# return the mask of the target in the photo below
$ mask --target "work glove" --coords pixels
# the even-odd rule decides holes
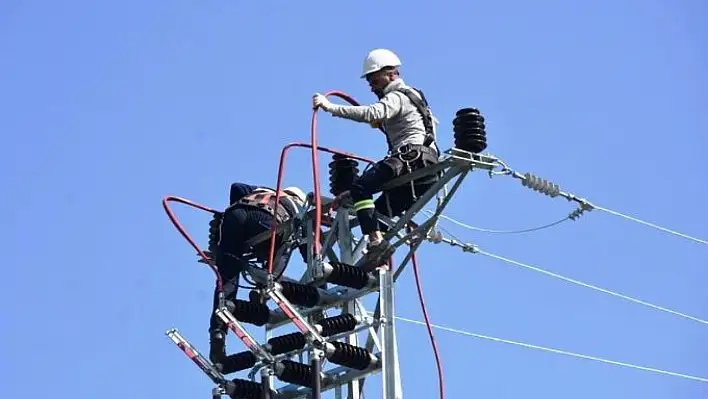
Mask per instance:
[[[327,97],[319,93],[315,93],[313,96],[313,109],[315,110],[320,107],[325,111],[329,111],[331,103],[327,98]]]

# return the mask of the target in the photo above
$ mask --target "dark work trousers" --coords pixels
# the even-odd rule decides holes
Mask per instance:
[[[361,230],[362,234],[367,235],[380,229],[376,214],[381,214],[391,217],[400,215],[412,206],[415,201],[410,183],[405,184],[386,191],[377,200],[373,202],[373,194],[382,191],[382,187],[391,180],[408,172],[404,163],[396,158],[390,157],[376,163],[353,182],[350,192]],[[415,197],[421,197],[435,182],[436,178],[426,178],[425,181],[415,182]],[[433,163],[420,159],[411,163],[411,171],[418,169]],[[389,212],[389,203],[392,212]]]
[[[220,240],[216,257],[216,261],[223,283],[223,293],[226,300],[236,300],[241,271],[245,270],[248,263],[241,256],[253,250],[261,258],[267,258],[269,251],[269,239],[253,248],[248,247],[245,242],[256,235],[270,229],[273,218],[267,211],[246,206],[237,205],[226,210],[223,216],[220,228]],[[225,324],[213,313],[218,307],[218,292],[215,286],[213,301],[213,307],[210,322],[210,331],[225,330]]]

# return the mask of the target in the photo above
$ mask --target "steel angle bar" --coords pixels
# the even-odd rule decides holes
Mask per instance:
[[[458,189],[467,174],[470,170],[462,170],[459,177],[454,184],[439,206],[435,214],[429,218],[423,223],[400,239],[398,243],[402,243],[407,241],[406,237],[412,237],[412,232],[427,230],[426,226],[430,226],[434,221],[442,212]],[[411,247],[407,254],[395,271],[393,278],[394,283],[403,271],[415,252],[426,238],[425,233],[410,243]],[[380,297],[376,304],[373,316],[375,320],[380,317],[381,309],[381,300]],[[374,343],[371,333],[367,340],[365,348],[370,351],[373,349]],[[377,334],[378,332],[378,326],[372,327]],[[423,204],[416,203],[415,205],[422,207]],[[359,382],[363,387],[364,380]],[[433,187],[428,191],[433,191]],[[409,216],[407,211],[406,216]]]
[[[455,163],[451,160],[444,160],[435,164],[424,167],[391,180],[382,187],[383,190],[387,190],[404,185],[418,179],[437,174],[448,168],[455,166]]]
[[[448,159],[452,159],[456,163],[462,165],[466,165],[472,168],[477,169],[489,170],[490,171],[500,166],[499,159],[494,155],[487,153],[474,153],[453,147],[443,153],[450,155]]]
[[[415,215],[435,196],[440,189],[456,176],[461,175],[458,181],[459,183],[466,176],[467,170],[455,167],[450,169],[409,208],[402,217],[400,217],[394,226],[384,235],[384,239],[389,240],[399,232],[406,224],[410,222]],[[403,242],[398,242],[392,245],[396,247],[402,245]],[[450,198],[454,191],[447,194],[446,198]],[[457,182],[455,186],[460,186]]]

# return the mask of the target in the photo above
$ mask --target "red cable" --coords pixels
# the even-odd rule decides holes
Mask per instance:
[[[301,143],[291,143],[285,146],[281,152],[277,181],[275,203],[278,204],[280,194],[286,155],[290,148],[295,147],[312,148],[313,175],[315,187],[314,191],[316,212],[315,219],[315,254],[319,254],[320,244],[321,209],[321,199],[319,181],[318,151],[341,155],[372,164],[372,160],[345,152],[317,146],[317,109],[313,113],[311,128],[311,144]],[[205,261],[215,274],[217,282],[217,291],[222,291],[222,279],[217,267],[212,261],[201,249],[181,225],[170,208],[167,202],[179,202],[213,214],[220,213],[215,210],[180,197],[167,196],[162,199],[163,207],[175,227]],[[444,399],[444,379],[441,361],[429,318],[422,289],[417,259],[414,251],[411,258],[420,302],[427,330],[430,338],[438,372],[440,399]],[[277,229],[277,225],[274,219],[271,230],[268,274],[272,276],[275,247],[275,240]],[[330,91],[324,95],[328,96],[333,95],[341,98],[353,105],[360,105],[356,100],[344,93],[336,91]]]
[[[315,204],[314,249],[314,255],[317,256],[320,252],[320,244],[321,210],[321,201],[319,177],[318,151],[317,148],[317,109],[314,109],[311,124],[312,163],[313,169],[314,190]],[[329,91],[324,95],[338,97],[350,103],[351,105],[358,106],[359,104],[355,99],[345,93],[337,91]]]
[[[321,202],[319,182],[319,166],[317,160],[317,109],[313,113],[311,127],[311,131],[313,174],[314,183],[315,187],[314,191],[316,207],[315,224],[315,255],[319,254],[320,242],[321,206]],[[426,326],[430,338],[438,372],[439,381],[440,399],[444,399],[444,380],[441,361],[429,318],[422,289],[422,285],[419,276],[417,260],[414,252],[412,255],[412,260],[419,298],[424,316]],[[344,93],[333,91],[329,91],[325,96],[333,95],[344,99],[353,105],[360,105],[354,99]],[[275,228],[271,236],[271,255],[269,265],[272,265],[274,248]],[[281,177],[279,171],[279,184]]]
[[[319,256],[320,250],[320,232],[322,211],[319,176],[318,151],[321,150],[334,154],[344,155],[352,158],[368,162],[373,163],[371,160],[346,153],[325,148],[318,148],[317,141],[317,109],[314,109],[311,123],[311,144],[309,145],[302,143],[291,143],[284,147],[281,155],[277,180],[275,203],[279,204],[281,187],[285,161],[285,156],[288,150],[293,146],[308,147],[312,149],[311,154],[313,172],[315,205],[314,248],[314,254]],[[275,241],[277,225],[274,219],[272,224],[268,268],[268,274],[272,276],[275,247]],[[336,96],[356,106],[360,104],[354,98],[340,91],[328,91],[324,96]]]
[[[276,202],[280,200],[280,195],[283,175],[286,157],[289,150],[294,147],[313,148],[311,144],[299,142],[293,142],[285,146],[281,152],[276,187],[276,194],[275,198]],[[275,241],[277,229],[277,224],[274,219],[271,225],[270,247],[268,263],[268,274],[272,276],[275,248]],[[340,155],[371,164],[375,163],[373,160],[349,153],[320,146],[316,150],[333,154]],[[321,223],[321,211],[317,213],[320,217],[319,224],[316,219],[317,228],[315,231],[319,243],[319,226]],[[321,198],[316,196],[316,203],[321,210]],[[317,176],[319,179],[319,170]]]
[[[220,213],[215,210],[180,197],[170,196],[165,196],[162,201],[163,207],[172,223],[180,233],[190,244],[205,261],[215,274],[217,282],[217,290],[221,293],[223,284],[221,276],[216,265],[212,261],[201,249],[190,236],[179,222],[167,202],[178,202],[214,214]]]
[[[431,342],[432,347],[436,363],[438,375],[440,399],[444,399],[445,396],[444,391],[444,379],[441,361],[429,318],[424,296],[422,290],[422,286],[419,273],[417,258],[414,251],[412,255],[411,260],[413,267],[417,288],[419,298],[425,322]]]
[[[319,192],[319,166],[317,160],[317,142],[316,125],[317,109],[313,113],[311,128],[313,175],[315,187],[316,214],[315,219],[315,254],[319,254],[320,240],[321,206],[321,200]],[[444,380],[441,361],[429,318],[428,315],[419,275],[417,260],[414,252],[412,255],[412,260],[419,298],[424,316],[436,362],[439,380],[440,399],[444,399]],[[332,91],[325,94],[325,96],[333,95],[344,99],[353,105],[360,105],[354,99],[344,93]],[[274,241],[272,241],[271,254],[274,249]]]

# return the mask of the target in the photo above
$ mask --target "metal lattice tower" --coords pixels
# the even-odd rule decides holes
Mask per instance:
[[[311,192],[304,210],[289,222],[277,227],[286,240],[276,254],[274,272],[277,277],[272,287],[252,291],[248,300],[227,301],[216,313],[231,328],[230,343],[237,337],[242,341],[247,350],[227,356],[228,361],[215,365],[208,360],[174,328],[166,333],[210,378],[216,385],[212,393],[214,399],[223,395],[245,399],[277,398],[290,399],[308,397],[318,399],[325,392],[334,391],[334,398],[361,399],[365,380],[380,374],[382,379],[382,399],[399,399],[403,397],[394,319],[394,284],[422,242],[435,239],[431,233],[440,215],[469,172],[475,169],[491,171],[499,165],[493,156],[453,148],[445,152],[439,163],[400,177],[384,186],[384,193],[394,187],[406,185],[425,176],[437,176],[436,183],[426,192],[417,194],[417,201],[399,218],[390,218],[379,215],[380,221],[388,227],[384,237],[397,249],[393,257],[399,258],[398,264],[383,265],[369,274],[360,268],[367,240],[358,234],[358,225],[355,213],[350,207],[334,207],[334,198],[322,196],[320,256],[314,256],[314,209]],[[283,274],[295,248],[304,243],[307,248],[307,268],[298,279]],[[412,220],[433,198],[437,198],[436,213],[421,224]],[[267,274],[262,268],[253,266],[247,272],[251,279],[265,287],[269,286]],[[244,323],[263,327],[266,343],[260,344],[244,327]],[[376,305],[373,312],[366,310],[363,301],[376,296]],[[247,377],[233,379],[225,375],[251,369]],[[271,239],[269,232],[253,238],[249,244]],[[278,334],[286,326],[297,327],[294,333]],[[447,184],[453,182],[448,192]]]

